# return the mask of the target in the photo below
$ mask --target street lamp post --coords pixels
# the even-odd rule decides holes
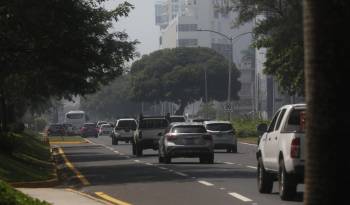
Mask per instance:
[[[203,29],[198,29],[195,31],[205,31],[215,33],[229,40],[230,42],[231,52],[229,58],[228,73],[229,77],[228,82],[228,87],[227,100],[226,107],[228,110],[228,115],[227,117],[228,121],[231,121],[231,108],[232,110],[231,103],[231,81],[232,65],[233,61],[232,57],[233,53],[233,40],[234,40],[242,36],[253,32],[247,32],[239,34],[233,37],[234,36],[228,36],[224,34],[213,30]]]

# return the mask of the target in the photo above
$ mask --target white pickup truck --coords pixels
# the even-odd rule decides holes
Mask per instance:
[[[257,152],[258,170],[257,176],[258,180],[258,188],[260,193],[271,193],[272,191],[274,181],[278,180],[279,184],[279,192],[282,200],[290,200],[294,198],[297,192],[297,183],[303,183],[304,175],[304,165],[305,161],[304,146],[305,134],[304,129],[306,104],[293,104],[283,106],[277,111],[268,127],[266,124],[261,124],[257,127],[259,132],[263,133],[260,138]]]

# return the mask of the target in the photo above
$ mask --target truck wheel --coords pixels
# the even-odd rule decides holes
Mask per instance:
[[[293,199],[296,195],[297,184],[295,179],[293,175],[286,172],[283,157],[279,162],[279,171],[278,175],[279,189],[280,198],[283,200],[289,200]]]
[[[163,158],[160,154],[158,157],[158,162],[160,163],[164,163],[164,156]]]
[[[261,157],[259,157],[258,160],[257,175],[258,191],[261,193],[271,193],[272,191],[273,186],[273,182],[274,182],[272,174],[271,174],[267,172],[266,171],[263,165],[263,163]]]

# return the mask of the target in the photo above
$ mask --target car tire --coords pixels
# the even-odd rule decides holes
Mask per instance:
[[[136,155],[136,146],[133,140],[132,143],[132,154],[135,155]]]
[[[136,156],[140,157],[141,156],[143,155],[143,149],[141,145],[137,143],[135,144],[136,152]]]
[[[232,150],[232,148],[227,148],[226,151],[226,153],[230,153]]]
[[[207,158],[207,163],[210,164],[214,164],[214,154],[210,154]]]
[[[163,158],[160,154],[158,157],[158,162],[160,163],[164,163],[165,159],[164,161],[164,156]]]
[[[279,191],[280,198],[283,200],[289,200],[293,199],[296,195],[297,185],[297,183],[293,175],[292,174],[288,174],[286,171],[283,158],[281,158],[279,162],[279,171],[278,175]]]
[[[258,191],[261,193],[271,193],[273,188],[273,181],[274,183],[273,175],[267,172],[264,167],[263,164],[261,157],[258,158],[257,176]]]
[[[233,153],[237,153],[237,144],[233,145],[231,148],[231,152]]]
[[[170,156],[166,156],[164,157],[164,161],[166,164],[170,164],[171,162],[171,157]]]

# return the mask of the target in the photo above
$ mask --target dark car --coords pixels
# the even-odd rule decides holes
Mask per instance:
[[[98,137],[98,132],[99,130],[96,123],[85,123],[81,129],[81,136],[84,137]]]
[[[50,124],[48,128],[47,129],[47,135],[50,136],[61,136],[65,135],[65,127],[61,124]]]

